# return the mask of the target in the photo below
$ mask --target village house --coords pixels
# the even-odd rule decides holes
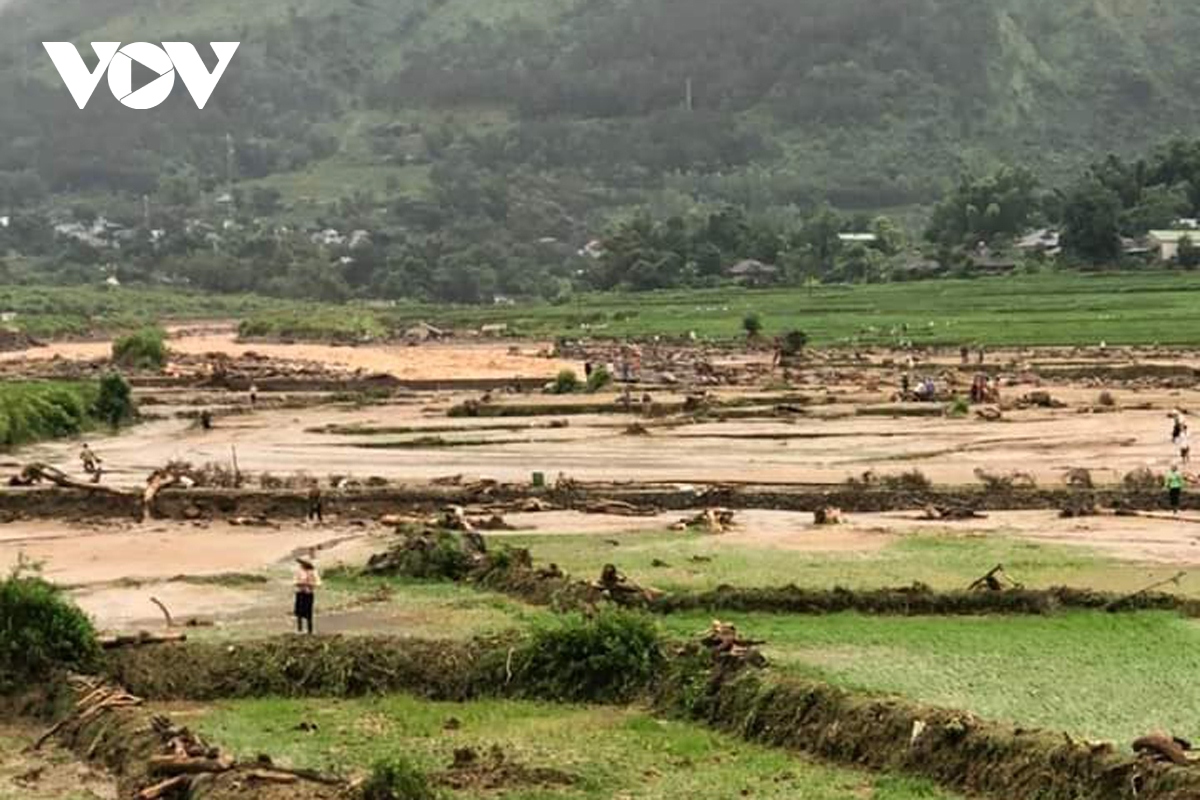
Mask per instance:
[[[1181,244],[1187,238],[1192,244],[1200,247],[1200,230],[1181,228],[1167,230],[1155,230],[1149,232],[1149,246],[1159,260],[1163,262],[1171,262],[1177,258]]]
[[[748,285],[763,285],[772,283],[776,280],[779,271],[777,267],[765,264],[759,261],[751,259],[746,259],[733,265],[726,270],[727,275],[740,283]]]

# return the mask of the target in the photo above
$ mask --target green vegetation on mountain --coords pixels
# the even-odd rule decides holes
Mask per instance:
[[[93,282],[110,275],[123,281],[183,283],[202,289],[338,301],[357,296],[482,302],[498,295],[555,298],[580,287],[705,285],[704,274],[759,253],[772,256],[789,278],[887,279],[886,252],[866,247],[830,254],[828,220],[847,230],[867,228],[884,211],[916,232],[931,205],[1008,164],[1009,175],[1036,176],[1040,196],[1059,186],[1093,212],[1075,220],[1057,203],[1078,254],[1097,261],[1114,257],[1103,215],[1120,213],[1105,196],[1074,185],[1083,169],[1108,153],[1145,153],[1200,121],[1193,93],[1200,20],[1185,1],[1066,0],[1051,4],[1022,0],[513,0],[308,0],[192,3],[181,0],[18,0],[5,11],[0,32],[0,215],[10,218],[0,232],[0,276],[9,281]],[[46,40],[97,41],[193,41],[212,64],[205,41],[237,40],[243,43],[207,108],[199,112],[181,86],[161,109],[135,113],[117,104],[103,81],[84,112],[76,108],[39,43]],[[673,261],[634,259],[622,273],[594,266],[575,251],[620,222],[638,218],[681,227],[698,247]],[[760,236],[728,248],[696,232],[731,207]],[[977,206],[972,214],[935,216],[945,231],[1036,221],[1037,213],[1000,218]],[[1160,212],[1194,203],[1188,190],[1165,184],[1142,203]]]

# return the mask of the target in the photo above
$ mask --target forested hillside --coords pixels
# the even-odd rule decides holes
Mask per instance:
[[[852,213],[929,207],[965,173],[984,174],[1002,163],[1029,168],[1046,185],[1066,178],[1108,151],[1140,152],[1200,123],[1199,18],[1186,0],[495,0],[64,0],[52,3],[15,0],[0,14],[0,211],[18,223],[7,232],[9,278],[24,278],[32,267],[63,279],[93,279],[95,263],[110,260],[123,279],[187,282],[214,289],[319,294],[424,295],[476,301],[492,294],[558,293],[579,270],[569,257],[610,223],[642,207],[657,216],[706,214],[727,205],[767,219],[814,214],[822,202]],[[75,107],[39,43],[46,40],[97,41],[192,41],[213,62],[204,41],[239,40],[243,44],[208,106],[199,112],[180,86],[163,108],[135,113],[114,102],[103,82],[85,112]],[[95,258],[95,243],[77,237],[66,246],[40,221],[91,223],[99,216],[132,231],[119,258]],[[368,232],[357,253],[330,258],[329,241],[278,235],[286,230]]]

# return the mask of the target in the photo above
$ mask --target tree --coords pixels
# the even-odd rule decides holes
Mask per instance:
[[[115,428],[136,416],[136,407],[133,402],[130,384],[118,373],[113,372],[106,375],[101,379],[97,398],[94,408],[94,415]]]
[[[1120,199],[1115,192],[1093,179],[1075,188],[1068,196],[1063,207],[1063,245],[1070,254],[1094,264],[1098,264],[1117,259],[1121,253],[1119,222],[1121,207]]]
[[[1196,245],[1191,236],[1185,236],[1180,240],[1176,259],[1177,263],[1182,267],[1186,269],[1194,269],[1200,266],[1200,245]]]
[[[980,241],[991,242],[1000,237],[1016,236],[1028,228],[1040,212],[1040,201],[1037,180],[1033,173],[1022,168],[1003,167],[990,176],[974,179],[963,177],[957,187],[935,207],[926,236],[932,242],[950,246],[973,245]]]

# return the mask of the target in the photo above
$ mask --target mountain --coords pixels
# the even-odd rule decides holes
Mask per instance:
[[[1009,164],[1029,167],[1051,185],[1108,151],[1140,152],[1200,123],[1199,17],[1187,0],[667,0],[59,0],[54,3],[16,0],[0,14],[0,209],[74,205],[132,219],[149,213],[199,213],[233,187],[240,209],[308,227],[330,216],[379,227],[379,208],[397,235],[470,227],[519,242],[583,242],[610,218],[644,206],[665,214],[725,203],[768,214],[828,201],[844,209],[871,211],[929,205],[959,174]],[[243,44],[205,110],[199,112],[181,88],[159,109],[139,113],[119,106],[102,83],[85,111],[76,108],[39,43],[46,40],[95,41],[190,41],[213,63],[207,41],[234,40]]]

